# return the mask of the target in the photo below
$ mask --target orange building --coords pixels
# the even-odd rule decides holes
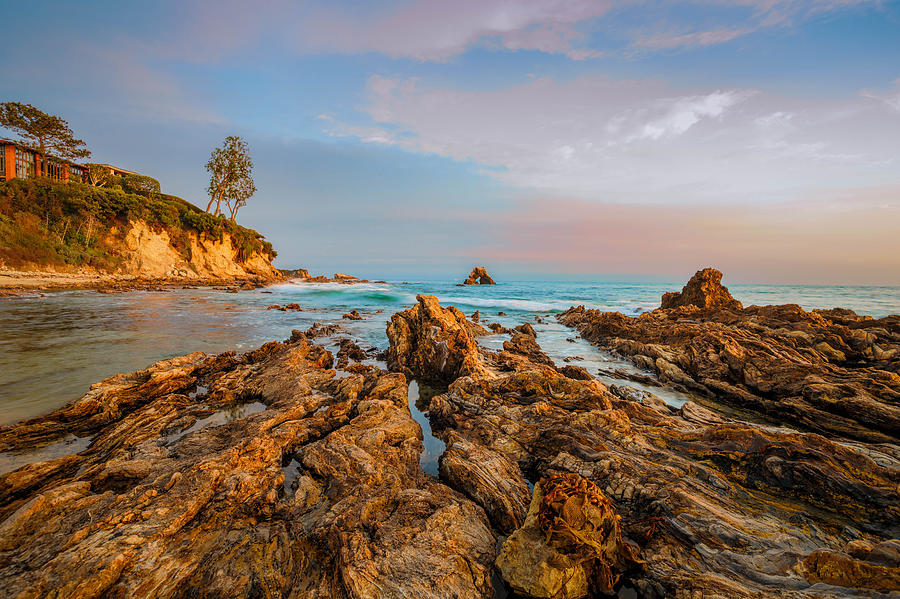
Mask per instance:
[[[15,178],[27,179],[36,177],[41,171],[41,163],[46,159],[46,176],[51,179],[66,182],[73,180],[83,182],[85,178],[85,168],[72,162],[51,157],[44,158],[39,152],[19,142],[0,137],[0,181],[8,181]]]

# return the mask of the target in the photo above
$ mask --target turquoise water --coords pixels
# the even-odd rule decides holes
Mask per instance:
[[[505,282],[495,286],[458,287],[446,282],[399,282],[351,285],[286,282],[269,288],[233,294],[209,289],[181,289],[172,291],[101,294],[90,291],[66,291],[47,293],[45,297],[0,299],[0,425],[40,415],[79,397],[95,382],[117,373],[138,370],[156,361],[195,351],[215,352],[250,349],[270,340],[288,338],[292,329],[304,330],[316,322],[340,322],[362,346],[386,348],[385,325],[391,314],[413,304],[417,293],[437,294],[442,303],[455,305],[469,315],[479,309],[483,322],[498,322],[507,327],[527,321],[534,323],[546,353],[561,363],[566,356],[596,374],[596,369],[627,366],[580,340],[572,344],[573,332],[557,324],[551,315],[576,304],[633,315],[657,307],[661,293],[680,289],[681,284],[656,284],[569,282]],[[746,304],[798,303],[806,309],[844,307],[878,317],[900,312],[900,287],[846,287],[730,285],[733,295]],[[267,304],[300,303],[304,312],[266,310]],[[366,317],[361,321],[341,321],[341,315],[355,309]],[[686,398],[654,391],[675,406]],[[502,344],[501,336],[481,339],[486,347]]]

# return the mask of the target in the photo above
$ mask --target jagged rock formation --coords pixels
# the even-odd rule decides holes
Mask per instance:
[[[486,271],[485,267],[474,267],[470,274],[463,283],[463,285],[473,285],[477,284],[488,285],[492,285],[496,284],[495,282]]]
[[[896,560],[884,562],[900,532],[900,458],[896,444],[840,444],[820,436],[726,419],[689,401],[678,412],[652,401],[638,403],[612,394],[598,380],[566,377],[552,365],[532,360],[533,348],[513,344],[496,354],[460,340],[466,328],[448,317],[420,321],[428,329],[447,323],[448,331],[408,332],[420,342],[413,353],[426,354],[453,332],[457,342],[446,345],[446,361],[472,365],[441,394],[432,398],[429,410],[433,430],[452,447],[467,443],[452,461],[505,457],[497,475],[487,466],[475,475],[447,477],[451,484],[484,507],[495,529],[505,529],[521,515],[521,489],[514,504],[509,497],[520,474],[537,483],[559,473],[578,474],[600,488],[619,514],[625,541],[635,544],[641,564],[613,569],[610,574],[642,597],[814,597],[877,596],[877,590],[897,589],[890,578],[898,572]],[[511,583],[535,596],[552,596],[553,584],[570,579],[549,573],[533,556],[547,547],[523,544],[502,554],[501,567]],[[411,344],[392,347],[400,363]],[[512,573],[532,572],[534,580],[525,580]],[[855,550],[860,540],[870,549],[866,553]],[[523,537],[522,527],[511,538]]]
[[[28,448],[70,434],[95,435],[89,447],[80,453],[36,463],[0,476],[0,595],[8,597],[283,597],[302,598],[489,597],[495,538],[480,507],[424,474],[419,466],[422,431],[409,414],[405,377],[380,371],[335,378],[332,355],[297,332],[288,343],[270,343],[243,356],[193,354],[156,364],[144,371],[104,380],[79,401],[45,417],[0,431],[0,443],[5,450]]]
[[[192,354],[100,382],[80,400],[44,417],[0,430],[0,452],[38,449],[46,458],[0,475],[0,594],[15,597],[268,597],[313,598],[492,597],[492,565],[520,592],[556,599],[606,591],[642,599],[884,597],[900,589],[900,450],[894,442],[850,442],[727,418],[691,401],[676,411],[649,394],[609,389],[577,366],[556,367],[531,334],[518,330],[500,352],[484,350],[474,340],[480,329],[455,308],[443,307],[432,296],[419,296],[416,306],[394,315],[388,326],[390,366],[416,377],[449,382],[446,391],[430,398],[431,429],[448,444],[440,460],[440,482],[421,471],[422,431],[410,414],[406,377],[355,363],[337,375],[332,354],[312,341],[323,325],[241,355]],[[815,315],[880,336],[890,322],[868,321],[842,310]],[[703,322],[703,309],[684,307],[658,313]],[[366,355],[352,340],[343,340],[339,354],[349,362]],[[76,453],[64,454],[72,434],[92,441]],[[766,323],[759,308],[743,311]],[[726,309],[719,318],[740,318]]]
[[[303,279],[311,277],[308,270],[304,268],[300,268],[296,269],[279,269],[279,271],[283,277],[290,279],[295,278],[299,278]]]
[[[629,357],[636,365],[655,372],[664,383],[775,421],[807,430],[874,442],[896,442],[900,437],[900,317],[894,316],[876,320],[844,310],[807,312],[795,305],[756,307],[739,310],[700,309],[693,306],[654,311],[635,318],[576,307],[559,315],[560,322],[576,328],[585,339]]]
[[[694,306],[702,308],[742,309],[742,304],[731,296],[727,288],[721,285],[722,273],[712,268],[706,268],[696,272],[680,292],[670,292],[663,295],[661,301],[661,308],[665,309],[686,306]]]
[[[477,354],[477,345],[473,336],[488,333],[483,327],[467,320],[464,314],[456,308],[442,308],[435,296],[417,295],[417,306],[392,315],[386,331],[390,344],[387,361],[389,369],[406,374],[409,378],[448,382],[460,376],[471,374],[478,368],[478,362],[471,357]]]

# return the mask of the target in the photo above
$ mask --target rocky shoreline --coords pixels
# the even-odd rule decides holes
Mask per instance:
[[[234,289],[255,289],[279,281],[281,277],[254,275],[234,277],[230,276],[209,278],[163,277],[150,277],[137,275],[108,274],[80,272],[70,273],[60,272],[16,271],[0,270],[0,297],[9,297],[34,295],[44,291],[79,289],[95,290],[103,292],[120,292],[142,290],[155,290],[186,287],[226,287]]]
[[[186,287],[219,287],[229,291],[255,289],[283,281],[293,279],[308,283],[339,283],[344,284],[385,283],[385,281],[373,281],[339,273],[333,278],[322,276],[311,276],[303,269],[277,271],[269,275],[256,275],[188,278],[184,276],[152,277],[139,275],[113,274],[82,272],[56,272],[0,270],[0,297],[32,296],[44,291],[53,291],[75,289],[95,290],[105,293],[112,293],[143,290],[161,290]]]
[[[51,414],[0,429],[0,453],[42,458],[0,475],[0,597],[122,597],[586,597],[890,597],[900,591],[900,450],[896,424],[900,387],[900,323],[895,316],[877,320],[840,310],[806,312],[795,306],[741,307],[711,272],[702,271],[662,308],[636,318],[573,307],[558,318],[592,342],[628,357],[656,382],[699,397],[676,409],[649,392],[603,384],[581,366],[555,366],[530,325],[494,333],[426,294],[388,321],[386,362],[374,363],[347,337],[337,357],[319,344],[317,329],[242,354],[191,354],[97,383],[80,399]],[[425,434],[410,412],[411,380],[436,386],[427,408],[432,433],[446,444],[435,479],[419,465]],[[773,424],[747,421],[707,407],[722,404]],[[500,350],[487,350],[478,339],[491,334],[508,335]]]

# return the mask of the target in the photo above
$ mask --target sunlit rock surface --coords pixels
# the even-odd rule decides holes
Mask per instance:
[[[496,542],[481,507],[424,474],[419,467],[421,429],[409,415],[405,377],[381,371],[335,379],[331,354],[298,333],[287,343],[270,343],[243,356],[195,354],[156,364],[145,371],[111,378],[97,385],[82,399],[42,419],[1,430],[4,449],[26,449],[71,431],[94,436],[90,447],[78,454],[24,467],[0,477],[0,560],[1,596],[17,597],[490,597],[490,570]]]

